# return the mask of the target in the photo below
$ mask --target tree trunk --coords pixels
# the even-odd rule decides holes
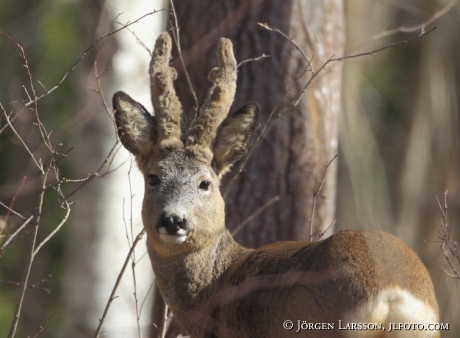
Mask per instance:
[[[264,124],[284,93],[286,88],[294,84],[307,66],[307,62],[291,43],[277,33],[268,31],[258,26],[258,22],[266,23],[270,26],[279,29],[291,37],[313,62],[315,72],[331,55],[343,55],[343,10],[341,1],[294,1],[229,0],[217,1],[182,2],[176,5],[184,59],[200,103],[205,96],[210,85],[207,76],[212,66],[216,66],[215,49],[219,37],[228,37],[233,41],[237,62],[267,54],[271,57],[240,66],[234,110],[250,100],[258,102],[262,108],[260,122]],[[303,97],[298,107],[288,112],[274,123],[273,128],[266,133],[259,149],[227,193],[227,227],[234,230],[242,221],[275,196],[280,195],[280,200],[252,221],[248,227],[239,233],[237,240],[244,245],[255,247],[279,240],[308,239],[308,227],[316,182],[317,188],[327,163],[337,154],[337,123],[340,103],[341,68],[340,63],[328,67],[314,82]],[[329,168],[325,184],[317,198],[313,227],[315,231],[328,226],[334,220],[335,190],[335,165]],[[181,71],[177,83],[177,89],[186,110],[192,113],[194,104],[184,77]],[[308,71],[300,80],[290,97],[295,97],[300,89],[312,75]],[[281,104],[287,106],[296,100],[288,99]],[[224,182],[223,191],[227,188]]]
[[[143,179],[127,151],[120,149],[111,168],[116,168],[124,162],[116,171],[100,180],[93,181],[76,195],[74,212],[79,218],[72,221],[67,247],[64,315],[61,336],[86,337],[93,336],[134,238],[143,229],[140,214],[143,195]],[[144,17],[141,23],[129,27],[136,35],[125,29],[116,35],[103,40],[96,47],[97,53],[96,58],[99,75],[108,70],[101,80],[102,91],[111,110],[111,97],[116,90],[128,91],[148,108],[150,103],[148,68],[150,54],[137,43],[138,38],[151,49],[157,36],[165,27],[163,12]],[[136,262],[134,279],[131,261],[125,272],[104,323],[102,333],[107,337],[137,337],[150,330],[149,302],[140,310],[154,279],[147,253],[144,239],[137,247],[132,259]],[[79,114],[80,118],[74,126],[76,153],[74,157],[73,177],[82,177],[97,170],[113,146],[117,137],[114,125],[104,110],[101,98],[89,88],[96,88],[93,62],[82,80],[85,90],[79,94],[85,107]],[[121,25],[110,26],[115,17],[121,23],[133,22],[144,15],[164,7],[163,1],[140,0],[132,4],[122,1],[105,2],[95,26],[88,27],[91,43],[107,32],[107,26],[112,31]],[[109,69],[109,60],[113,64]]]
[[[286,89],[294,84],[295,88],[280,105],[288,109],[295,101],[299,92],[311,76],[311,72],[303,73],[309,64],[299,51],[285,38],[278,34],[259,27],[257,22],[266,23],[271,27],[277,28],[291,37],[312,61],[313,69],[317,71],[329,57],[342,55],[344,42],[343,5],[341,0],[312,1],[238,0],[175,2],[180,30],[180,39],[183,57],[199,102],[202,103],[210,86],[207,76],[212,67],[216,66],[215,49],[220,36],[232,39],[237,62],[267,54],[270,58],[246,63],[239,68],[236,99],[232,109],[237,109],[248,101],[257,101],[261,106],[260,124],[264,124],[281,99]],[[222,188],[226,196],[226,225],[231,230],[277,195],[279,200],[253,219],[235,238],[239,243],[248,247],[255,247],[281,240],[306,240],[310,238],[309,220],[312,215],[313,194],[320,184],[326,165],[337,154],[337,123],[340,106],[341,64],[337,63],[328,66],[313,82],[297,106],[275,121],[272,128],[263,135],[260,146],[232,185],[228,183],[237,170],[228,174]],[[334,221],[335,203],[336,167],[334,162],[328,169],[325,182],[316,199],[312,233],[324,230]],[[179,72],[176,88],[190,122],[195,112],[195,103],[177,57],[173,64]],[[333,232],[331,226],[326,234]],[[277,113],[285,110],[278,108]]]

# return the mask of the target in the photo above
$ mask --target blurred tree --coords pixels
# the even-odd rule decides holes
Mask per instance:
[[[347,47],[354,53],[405,39],[435,25],[439,28],[431,34],[406,46],[387,50],[374,58],[361,58],[349,60],[345,63],[343,94],[344,101],[340,124],[339,177],[337,215],[339,229],[359,228],[384,230],[395,234],[417,251],[431,273],[441,311],[441,322],[450,323],[450,330],[442,333],[442,337],[457,337],[460,330],[459,303],[460,284],[442,272],[441,267],[446,265],[440,246],[423,242],[437,240],[442,215],[435,198],[443,199],[443,193],[448,190],[448,207],[453,241],[459,238],[458,220],[460,207],[458,174],[460,170],[459,113],[460,50],[458,44],[460,29],[458,19],[459,5],[457,1],[391,1],[384,2],[348,2],[346,8],[347,24]]]
[[[5,0],[0,2],[0,30],[24,47],[36,88],[39,94],[44,92],[42,85],[48,88],[52,87],[62,76],[65,70],[77,56],[76,42],[79,37],[78,21],[81,5],[77,3],[61,3],[54,1],[35,2],[26,0],[18,1]],[[27,288],[20,318],[17,335],[24,336],[35,333],[48,317],[58,309],[61,295],[61,282],[63,242],[62,231],[45,245],[35,259],[29,278],[29,283],[51,291],[50,293],[37,289]],[[9,206],[17,192],[20,192],[14,202],[14,209],[27,216],[35,214],[40,186],[40,173],[21,143],[9,128],[5,128],[6,123],[2,110],[0,118],[0,156],[1,160],[0,173],[0,200]],[[0,37],[0,103],[17,118],[12,123],[36,157],[46,162],[49,156],[42,142],[38,129],[34,123],[35,117],[33,111],[23,108],[20,100],[27,100],[31,92],[28,76],[18,48],[5,38]],[[0,260],[0,336],[6,337],[10,329],[21,287],[3,282],[7,281],[20,282],[23,278],[31,235],[29,230],[28,235],[24,235],[4,252]],[[39,104],[39,111],[41,119],[48,129],[53,131],[51,138],[53,142],[59,141],[68,147],[65,128],[61,128],[61,123],[74,113],[74,108],[68,104],[76,99],[74,82],[69,81],[62,84],[59,89],[59,95],[50,97]],[[62,211],[53,215],[42,224],[38,240],[42,240],[56,225],[63,216]],[[7,231],[1,233],[9,236],[23,221],[10,212],[6,226]],[[44,207],[45,211],[56,203],[56,194],[45,194]],[[50,321],[48,337],[55,337],[58,321]],[[7,210],[2,207],[0,211],[0,219],[6,219]],[[66,169],[62,164],[61,173],[65,175]]]
[[[96,330],[133,239],[142,227],[140,214],[143,192],[143,180],[127,151],[122,148],[118,150],[111,168],[119,168],[102,180],[93,181],[75,196],[74,216],[71,226],[66,253],[67,268],[65,272],[63,322],[61,329],[61,337],[71,331],[74,338],[93,336]],[[137,42],[141,41],[151,48],[157,35],[165,29],[164,12],[146,15],[139,23],[103,40],[96,46],[92,61],[98,62],[87,63],[81,78],[82,87],[78,94],[80,109],[73,122],[73,144],[77,145],[72,158],[73,166],[72,174],[76,177],[83,177],[96,171],[117,140],[115,126],[111,119],[111,97],[116,90],[125,90],[149,108],[149,98],[148,67],[150,54]],[[136,262],[135,282],[131,265],[124,275],[101,332],[108,337],[130,337],[139,335],[151,326],[149,318],[149,302],[144,306],[143,317],[140,308],[153,281],[153,276],[143,240],[133,257]],[[87,8],[81,19],[89,18],[85,27],[89,46],[102,35],[120,28],[124,23],[133,22],[147,14],[165,7],[163,1],[140,0],[133,3],[115,1],[97,2]],[[105,73],[100,79],[102,96],[90,89],[97,89],[96,70],[98,75]],[[103,108],[106,103],[108,111]]]

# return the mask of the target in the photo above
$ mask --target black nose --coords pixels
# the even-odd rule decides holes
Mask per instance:
[[[186,230],[186,220],[178,216],[167,216],[163,218],[163,225],[169,234],[176,234],[179,230],[180,229]]]

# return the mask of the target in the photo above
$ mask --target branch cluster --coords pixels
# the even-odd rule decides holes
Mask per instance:
[[[447,191],[444,194],[444,202],[442,205],[438,197],[436,197],[438,204],[442,214],[441,225],[441,230],[438,230],[438,241],[433,241],[439,245],[449,266],[448,270],[442,267],[442,268],[447,275],[453,278],[460,280],[460,255],[458,249],[458,242],[451,240],[451,226],[449,225],[448,218]]]

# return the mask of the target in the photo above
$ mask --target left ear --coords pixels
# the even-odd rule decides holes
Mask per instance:
[[[113,95],[113,105],[118,134],[121,141],[125,148],[137,157],[146,158],[151,152],[156,142],[157,136],[157,122],[155,117],[149,114],[145,108],[121,90]]]
[[[220,177],[230,169],[231,165],[237,161],[245,154],[252,139],[256,126],[260,109],[258,104],[254,102],[250,102],[235,112],[231,114],[223,121],[218,130],[213,148],[214,157],[213,162],[215,168]]]

